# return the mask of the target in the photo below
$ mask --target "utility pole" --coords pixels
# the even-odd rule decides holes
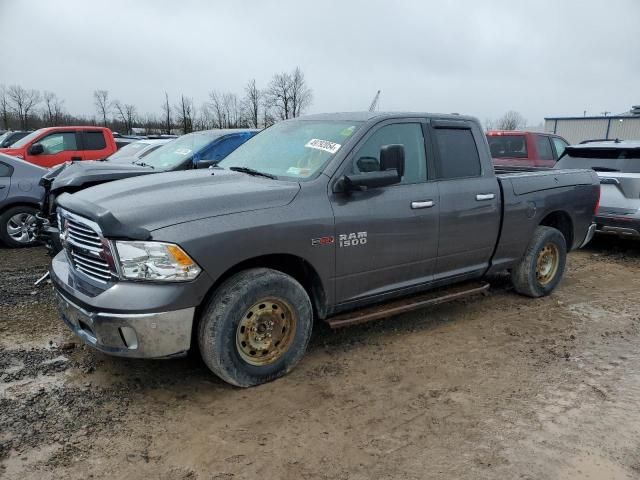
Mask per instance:
[[[600,113],[605,116],[605,117],[609,115],[608,114],[612,113],[609,111],[604,111]]]

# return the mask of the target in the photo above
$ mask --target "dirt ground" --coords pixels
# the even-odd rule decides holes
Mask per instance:
[[[211,375],[196,356],[170,361],[134,361],[107,357],[78,344],[55,314],[50,285],[32,286],[48,264],[44,249],[0,250],[0,477],[14,479],[158,478],[163,479],[484,479],[640,479],[640,244],[601,237],[587,249],[570,254],[567,276],[552,296],[534,300],[516,295],[500,277],[488,295],[335,332],[317,324],[308,353],[296,370],[283,379],[247,391],[231,387]]]

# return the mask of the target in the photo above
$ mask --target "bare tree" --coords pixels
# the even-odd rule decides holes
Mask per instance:
[[[266,95],[273,111],[278,118],[283,119],[287,119],[292,116],[291,93],[291,77],[287,72],[274,75],[266,91]]]
[[[171,114],[172,110],[169,101],[168,93],[165,91],[165,101],[162,106],[165,134],[170,135],[171,133],[172,121]]]
[[[1,84],[0,89],[0,114],[2,118],[3,124],[3,128],[8,131],[9,128],[9,117],[10,111],[7,90],[5,86]]]
[[[112,105],[109,99],[109,92],[106,90],[95,90],[93,93],[94,99],[94,103],[96,107],[98,113],[102,118],[103,122],[103,126],[107,127],[107,117],[111,110]]]
[[[297,117],[311,104],[312,98],[312,90],[307,85],[303,73],[299,67],[296,67],[290,77],[291,81],[290,89],[291,99],[291,108],[293,117]]]
[[[28,129],[28,121],[30,112],[37,106],[41,99],[39,91],[31,89],[27,90],[20,86],[16,85],[9,86],[7,93],[11,108],[18,117],[20,122],[20,128],[24,130]]]
[[[174,107],[177,117],[177,121],[181,126],[184,134],[189,133],[193,131],[193,119],[195,115],[195,108],[191,99],[181,94],[180,103]]]
[[[45,91],[43,96],[44,104],[45,102],[44,110],[44,117],[45,123],[49,126],[55,126],[59,125],[62,119],[63,111],[63,105],[64,101],[57,97],[57,95],[53,92]]]
[[[137,115],[137,111],[135,106],[131,104],[123,104],[116,100],[113,102],[113,106],[118,114],[123,124],[126,133],[131,135]]]
[[[485,131],[495,130],[495,121],[489,118],[486,118],[484,123],[485,127]]]
[[[261,91],[257,88],[255,79],[251,79],[245,87],[244,108],[246,112],[246,118],[250,127],[255,128],[259,128],[260,119],[259,118],[260,108],[262,103],[263,95]]]
[[[522,115],[518,112],[511,110],[504,114],[501,118],[497,120],[496,125],[497,129],[502,130],[516,130],[524,128],[526,125],[526,121]]]
[[[224,94],[218,92],[214,90],[209,93],[209,102],[210,112],[212,117],[213,123],[213,128],[225,128],[226,122],[227,122],[226,115],[226,111],[224,103]]]

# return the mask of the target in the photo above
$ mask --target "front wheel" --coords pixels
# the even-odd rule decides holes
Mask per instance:
[[[198,331],[198,341],[202,357],[206,365],[223,380],[236,386],[247,387],[267,382],[286,374],[296,366],[304,354],[312,332],[313,314],[310,299],[303,287],[293,278],[279,271],[258,267],[240,272],[231,277],[220,286],[209,302],[200,319]]]
[[[517,292],[530,297],[540,297],[550,294],[560,282],[565,269],[567,248],[565,239],[561,232],[552,227],[540,226],[537,227],[524,255],[512,271],[511,276],[512,282]]]
[[[6,246],[14,248],[34,246],[37,242],[36,219],[37,208],[21,205],[12,207],[8,209],[0,215],[0,239]]]

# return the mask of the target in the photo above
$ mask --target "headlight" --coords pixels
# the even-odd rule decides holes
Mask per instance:
[[[178,246],[170,243],[134,241],[115,241],[117,251],[119,259],[120,271],[122,278],[134,280],[165,281],[187,281],[195,279],[202,269]]]

